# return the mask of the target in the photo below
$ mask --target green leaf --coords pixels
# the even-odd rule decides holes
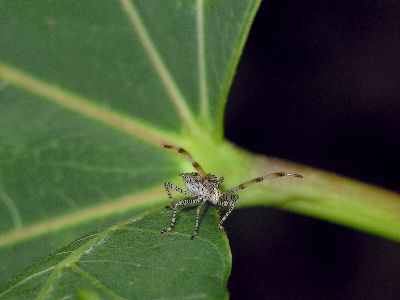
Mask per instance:
[[[227,296],[226,283],[230,268],[230,253],[224,234],[218,230],[216,213],[211,210],[204,216],[198,239],[189,240],[194,224],[194,210],[180,210],[176,232],[163,237],[159,232],[168,225],[171,217],[169,209],[160,211],[169,202],[162,185],[166,179],[178,184],[177,173],[192,170],[190,163],[176,154],[160,149],[159,143],[173,144],[187,148],[208,172],[225,177],[225,188],[229,188],[253,177],[276,171],[290,171],[302,174],[305,179],[284,178],[258,185],[241,192],[238,206],[273,205],[349,226],[395,240],[400,242],[400,197],[396,194],[313,169],[247,153],[223,140],[222,124],[224,106],[235,68],[254,14],[259,4],[259,0],[180,1],[176,0],[154,1],[80,1],[79,5],[69,1],[0,1],[2,13],[0,41],[0,282],[13,278],[0,291],[5,298],[58,298],[69,295],[73,298],[115,298],[135,295],[139,298],[166,297],[219,298]],[[100,229],[95,235],[87,234]]]
[[[6,281],[39,259],[92,231],[110,226],[128,219],[155,206],[162,207],[169,203],[163,185],[166,180],[174,180],[180,171],[191,168],[189,163],[159,147],[160,142],[190,146],[194,136],[206,143],[212,137],[222,139],[221,129],[223,105],[243,43],[259,2],[254,0],[234,3],[230,1],[163,1],[163,5],[155,1],[80,1],[79,5],[66,1],[44,1],[0,1],[2,15],[0,37],[0,197],[0,282]],[[203,286],[201,290],[205,295],[225,295],[225,285],[230,269],[229,258],[227,264],[215,266],[221,268],[221,280],[215,283],[219,290]],[[230,255],[222,234],[213,238],[212,230],[201,230],[201,240],[211,240],[227,259]],[[23,273],[6,286],[3,292],[10,288],[21,295],[22,282],[30,284],[31,276],[27,273]],[[170,211],[157,224],[158,239],[163,238],[159,232],[170,222]],[[124,269],[114,273],[119,282],[129,282],[129,275]],[[208,260],[196,258],[190,267],[202,270]],[[190,234],[193,230],[194,216],[188,228],[177,225],[177,232]],[[90,284],[75,295],[98,294]],[[177,259],[190,259],[193,253],[187,253]],[[217,219],[213,218],[214,228],[217,228]],[[136,250],[141,251],[144,245],[140,244]],[[186,288],[186,295],[192,295],[191,291]],[[201,242],[193,241],[191,248]],[[32,272],[42,272],[35,267]],[[198,278],[193,276],[192,285]],[[148,273],[149,278],[157,275]]]
[[[218,219],[216,212],[209,214],[203,218],[202,229],[206,234],[193,240],[190,239],[191,233],[177,233],[162,236],[159,229],[163,222],[169,215],[168,211],[161,212],[157,209],[136,215],[133,219],[119,223],[105,230],[88,235],[57,251],[29,269],[21,276],[9,283],[0,296],[17,299],[23,298],[27,295],[36,295],[37,299],[73,297],[89,293],[90,299],[94,295],[100,299],[118,299],[135,297],[140,299],[165,298],[177,299],[194,298],[220,299],[226,297],[225,287],[231,261],[227,240],[215,224]],[[180,227],[192,225],[192,219],[186,213],[180,220]]]

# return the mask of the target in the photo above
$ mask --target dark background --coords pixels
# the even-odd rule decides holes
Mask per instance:
[[[260,7],[243,54],[228,102],[225,119],[225,131],[228,139],[241,146],[254,152],[275,156],[321,168],[400,192],[400,0],[369,0],[315,1],[265,0]],[[400,299],[400,245],[380,238],[321,221],[271,208],[234,210],[226,225],[233,253],[233,268],[229,286],[232,299]]]

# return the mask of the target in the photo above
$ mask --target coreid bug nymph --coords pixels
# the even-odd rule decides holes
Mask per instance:
[[[198,162],[195,161],[188,151],[182,148],[170,145],[162,144],[161,147],[174,150],[189,160],[197,172],[178,174],[182,177],[187,190],[185,190],[170,182],[165,182],[165,188],[169,197],[173,211],[170,227],[160,232],[163,233],[169,232],[175,227],[177,210],[178,205],[179,206],[199,204],[196,213],[195,228],[191,240],[197,235],[199,228],[199,219],[201,208],[206,202],[219,207],[229,207],[229,209],[221,219],[219,225],[220,229],[224,230],[222,225],[234,208],[235,203],[240,197],[235,193],[246,188],[255,183],[259,183],[266,179],[287,176],[303,178],[301,175],[285,172],[278,172],[269,174],[244,182],[233,188],[224,192],[221,191],[220,186],[223,181],[223,177],[219,177],[219,178],[212,174],[207,174],[203,169]],[[172,189],[184,195],[189,197],[179,201],[174,204],[170,189]]]

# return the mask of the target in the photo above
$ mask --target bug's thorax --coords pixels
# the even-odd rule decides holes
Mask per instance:
[[[219,187],[223,180],[223,178],[219,178],[214,175],[210,174],[204,179],[197,173],[181,173],[185,185],[189,191],[195,195],[205,199],[213,204],[217,204],[219,200],[221,193]]]

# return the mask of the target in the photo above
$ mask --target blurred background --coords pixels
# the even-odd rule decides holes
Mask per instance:
[[[264,0],[256,17],[230,94],[225,117],[225,134],[230,141],[254,152],[291,160],[324,169],[400,192],[400,2],[396,0],[359,0],[324,1]],[[272,208],[236,209],[226,223],[234,258],[232,274],[229,283],[231,299],[400,299],[400,244],[339,226]]]

